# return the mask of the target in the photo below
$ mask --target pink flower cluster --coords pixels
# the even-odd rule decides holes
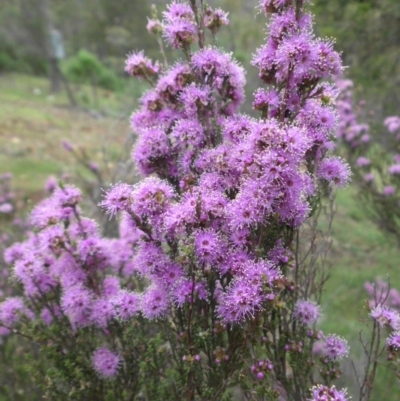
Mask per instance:
[[[22,286],[25,303],[22,298],[10,298],[0,305],[0,320],[7,328],[17,323],[21,315],[25,315],[32,319],[42,319],[48,325],[66,317],[74,330],[84,327],[94,326],[104,330],[112,319],[126,320],[139,313],[141,302],[141,295],[120,289],[120,279],[115,275],[120,272],[130,274],[132,269],[130,265],[133,254],[132,245],[136,240],[137,234],[121,222],[122,239],[110,239],[102,238],[95,222],[82,216],[79,207],[81,192],[72,186],[56,187],[50,197],[39,203],[31,213],[31,223],[37,231],[31,234],[26,241],[15,244],[6,250],[5,259],[8,264],[13,265],[13,276]]]
[[[188,59],[161,72],[154,87],[140,98],[140,108],[132,114],[131,123],[139,138],[131,154],[144,179],[136,185],[118,183],[107,191],[101,204],[110,215],[120,215],[120,239],[103,239],[94,221],[83,217],[79,207],[81,193],[73,186],[56,187],[50,197],[37,205],[31,215],[31,222],[37,231],[24,242],[16,244],[7,251],[7,262],[14,266],[14,276],[22,285],[24,297],[6,301],[0,305],[0,320],[5,327],[16,324],[21,314],[52,324],[59,319],[68,319],[73,331],[90,326],[105,332],[114,320],[127,321],[140,313],[149,320],[166,318],[171,310],[207,310],[219,319],[222,326],[240,324],[276,307],[275,301],[282,292],[293,293],[296,289],[289,275],[294,263],[289,232],[293,232],[307,220],[321,186],[344,186],[350,177],[348,166],[339,158],[326,155],[334,146],[331,137],[337,118],[334,106],[337,93],[335,86],[321,81],[341,72],[340,57],[330,41],[316,39],[312,32],[312,17],[301,9],[298,13],[291,1],[263,0],[260,5],[270,14],[267,44],[257,51],[253,61],[263,82],[268,85],[255,94],[254,108],[261,112],[261,117],[257,119],[238,113],[239,108],[244,99],[244,70],[231,56],[214,47],[204,46],[196,15],[189,4],[173,2],[164,13],[163,33],[170,45],[183,50]],[[92,357],[93,368],[104,378],[114,377],[123,358],[106,348],[99,348]],[[134,53],[127,58],[126,69],[131,75],[145,79],[159,72],[159,66],[151,63],[142,53]],[[306,327],[317,322],[320,308],[305,299],[296,303],[294,317]],[[336,337],[326,337],[325,355],[335,360],[347,353],[347,345]],[[227,23],[227,17],[222,11],[208,9],[202,23],[212,31]],[[254,373],[259,379],[274,367],[268,359],[255,364]],[[148,286],[141,292],[132,290],[133,285],[120,288],[136,274]],[[200,49],[188,52],[197,36]],[[31,300],[46,300],[45,309],[38,303]]]
[[[244,97],[244,71],[230,56],[213,47],[204,47],[192,53],[189,62],[177,64],[161,74],[155,88],[146,93],[140,101],[141,107],[132,116],[132,126],[139,138],[132,155],[141,173],[149,177],[135,187],[119,183],[107,193],[102,205],[112,214],[122,211],[132,226],[144,232],[135,257],[136,270],[151,281],[151,289],[161,300],[151,317],[161,316],[168,311],[168,302],[179,306],[199,300],[209,300],[216,281],[223,285],[218,297],[217,313],[224,322],[240,322],[266,308],[276,297],[278,280],[285,280],[279,267],[286,264],[269,258],[267,254],[258,254],[256,243],[265,246],[262,238],[274,224],[300,227],[310,212],[309,200],[316,194],[319,180],[341,186],[349,180],[349,168],[340,158],[324,156],[332,146],[330,135],[336,124],[334,103],[337,92],[334,86],[319,81],[341,71],[340,58],[329,42],[315,39],[312,33],[311,15],[305,14],[297,16],[292,5],[281,4],[270,19],[268,44],[257,52],[253,63],[260,69],[260,76],[271,88],[256,93],[257,107],[264,116],[257,120],[236,112]],[[187,4],[173,2],[164,14],[165,36],[172,45],[186,50],[196,35],[195,16]],[[274,253],[273,244],[267,251]],[[192,256],[177,257],[183,253]]]

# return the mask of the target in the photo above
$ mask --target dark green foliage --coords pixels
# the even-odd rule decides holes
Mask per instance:
[[[27,54],[21,53],[20,49],[16,49],[11,46],[4,43],[0,44],[0,73],[8,72],[12,72],[23,73],[42,76],[47,74],[47,62],[45,58],[38,55],[26,53]]]
[[[16,337],[3,337],[3,342],[0,347],[0,358],[1,362],[0,379],[0,401],[25,401],[28,399],[31,401],[42,401],[42,392],[35,381],[32,372],[32,363],[38,356],[39,352],[38,347],[31,343],[26,338]]]
[[[84,83],[102,87],[109,90],[116,90],[120,89],[123,83],[121,81],[111,70],[104,66],[96,56],[96,55],[84,50],[80,50],[77,55],[66,61],[63,69],[67,77],[73,82]]]

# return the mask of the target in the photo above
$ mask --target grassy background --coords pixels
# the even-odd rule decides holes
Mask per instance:
[[[91,102],[91,88],[83,86],[73,87],[79,99],[86,99],[84,109],[72,110],[64,93],[48,95],[48,80],[28,76],[11,74],[0,76],[0,173],[10,171],[14,174],[13,186],[17,193],[30,197],[33,203],[42,196],[43,186],[49,175],[67,173],[75,174],[80,171],[72,156],[61,147],[61,139],[83,147],[94,161],[107,164],[111,169],[116,162],[129,134],[129,115],[136,106],[137,98],[143,87],[131,85],[122,94],[98,89],[99,102],[95,108]],[[369,221],[357,200],[355,189],[351,187],[338,192],[336,210],[333,226],[333,244],[330,259],[332,263],[331,278],[327,283],[322,302],[323,318],[321,328],[326,332],[339,334],[348,339],[355,352],[353,356],[357,364],[361,363],[356,339],[362,326],[358,318],[364,312],[366,293],[363,286],[366,281],[372,281],[378,276],[382,278],[390,276],[393,287],[400,288],[399,249],[392,239],[386,236]],[[395,401],[400,398],[398,384],[393,374],[384,370],[377,379],[374,400],[383,399]],[[341,380],[351,390],[355,383],[354,379]],[[350,363],[346,361],[343,366],[347,376],[351,375]]]
[[[72,157],[60,144],[64,138],[74,145],[82,148],[90,155],[90,159],[101,164],[106,162],[111,170],[117,160],[127,138],[131,135],[129,127],[129,115],[135,107],[138,95],[142,88],[129,85],[125,92],[119,93],[98,89],[98,105],[94,108],[91,87],[72,85],[78,99],[87,99],[79,109],[71,109],[64,92],[54,95],[48,94],[49,84],[46,79],[22,75],[8,74],[0,77],[0,172],[11,171],[14,175],[14,188],[25,193],[34,193],[41,190],[48,176],[53,174],[74,173],[79,167],[75,165]]]

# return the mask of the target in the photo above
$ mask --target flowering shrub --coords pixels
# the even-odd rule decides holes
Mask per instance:
[[[400,118],[396,116],[388,117],[383,121],[388,133],[378,137],[367,123],[359,121],[366,120],[364,110],[365,102],[361,102],[356,106],[353,101],[353,81],[340,79],[338,82],[341,92],[338,102],[338,111],[340,116],[337,133],[338,139],[352,167],[357,188],[357,194],[369,216],[379,227],[399,241],[400,237],[399,191],[398,164],[399,160]],[[369,347],[369,353],[368,360],[377,359],[386,353],[389,366],[399,374],[400,368],[398,360],[399,316],[400,295],[399,291],[380,279],[376,279],[374,283],[367,282],[364,286],[369,296],[368,308],[370,309],[370,316],[374,321],[372,341],[369,345],[367,340],[361,340],[365,351]],[[367,385],[365,383],[361,393],[368,397]],[[386,337],[386,347],[380,343],[382,337]],[[372,368],[370,376],[372,379],[375,373]]]
[[[320,263],[324,252],[315,243],[307,244],[307,224],[319,216],[323,196],[348,183],[350,172],[342,159],[327,154],[333,147],[331,135],[336,126],[335,101],[338,89],[323,80],[341,73],[340,57],[329,40],[316,39],[312,32],[312,18],[300,1],[262,0],[260,4],[269,19],[267,43],[256,52],[253,62],[265,87],[256,91],[253,106],[262,116],[257,119],[238,113],[244,98],[244,70],[233,58],[213,45],[218,30],[229,22],[226,14],[195,0],[186,3],[172,2],[164,13],[164,21],[150,20],[148,30],[163,37],[171,47],[182,50],[185,60],[168,67],[154,63],[141,52],[131,53],[126,63],[126,72],[151,84],[130,121],[139,138],[131,154],[144,179],[134,186],[121,182],[108,189],[101,204],[111,217],[120,217],[120,238],[102,238],[95,221],[85,218],[80,208],[81,192],[73,186],[57,186],[49,198],[36,205],[30,217],[35,231],[26,241],[11,246],[5,254],[23,294],[6,299],[0,306],[0,321],[4,329],[22,334],[40,345],[42,368],[35,373],[48,398],[112,400],[229,400],[235,394],[245,400],[347,400],[346,391],[334,388],[333,383],[340,375],[340,360],[349,353],[346,341],[333,334],[326,335],[315,328],[320,314],[318,303],[326,277]],[[319,360],[312,351],[317,340],[321,344]]]
[[[400,117],[394,116],[388,117],[383,121],[387,131],[386,135],[371,135],[371,129],[368,124],[359,122],[363,117],[362,109],[353,106],[352,91],[353,83],[349,80],[342,80],[338,82],[342,90],[338,106],[340,121],[337,131],[340,143],[344,145],[346,156],[352,166],[353,171],[356,177],[355,181],[358,187],[358,194],[371,219],[382,229],[400,241],[400,177],[400,155],[399,151],[400,129]]]

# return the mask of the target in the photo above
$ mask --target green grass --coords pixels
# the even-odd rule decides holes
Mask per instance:
[[[352,187],[338,192],[337,199],[337,212],[333,224],[333,244],[331,256],[332,267],[330,279],[327,283],[323,301],[324,310],[340,315],[342,317],[356,317],[358,312],[362,307],[367,294],[362,287],[367,280],[372,281],[378,276],[384,279],[389,275],[394,286],[400,285],[399,252],[393,239],[386,236],[363,215],[361,207],[355,199],[355,192]],[[349,327],[353,327],[353,323],[341,317],[340,322],[324,322],[325,326],[334,329],[344,335],[351,334],[353,330],[347,331]]]
[[[112,166],[117,160],[127,138],[130,134],[129,115],[136,106],[138,93],[143,89],[141,85],[134,85],[134,81],[127,80],[127,90],[117,93],[98,89],[99,102],[96,106],[90,102],[76,109],[71,109],[65,91],[55,95],[48,93],[49,85],[48,79],[14,74],[0,75],[0,173],[10,171],[14,174],[13,186],[18,191],[27,193],[40,191],[49,175],[67,173],[75,175],[79,168],[71,154],[65,151],[61,145],[62,139],[66,139],[75,146],[85,150],[91,160],[96,162],[101,166]],[[71,85],[77,97],[84,95],[91,99],[93,89],[84,85]]]
[[[367,219],[361,206],[356,199],[356,190],[351,187],[347,189],[339,191],[337,195],[337,211],[333,224],[333,244],[330,261],[332,262],[331,276],[326,284],[322,304],[322,309],[324,316],[320,327],[327,333],[336,333],[347,339],[351,347],[350,357],[344,364],[346,373],[351,379],[342,380],[343,385],[348,386],[350,391],[355,385],[355,377],[350,364],[351,357],[358,366],[362,366],[361,356],[362,352],[358,341],[360,330],[366,333],[366,328],[359,319],[367,316],[366,302],[367,294],[363,287],[366,281],[374,281],[377,276],[383,279],[390,277],[391,285],[400,289],[399,250],[393,238],[383,234],[380,230]],[[397,387],[395,374],[385,369],[381,369],[375,381],[374,393],[372,400],[384,399],[394,401],[399,399],[398,395],[393,394],[393,387]]]

